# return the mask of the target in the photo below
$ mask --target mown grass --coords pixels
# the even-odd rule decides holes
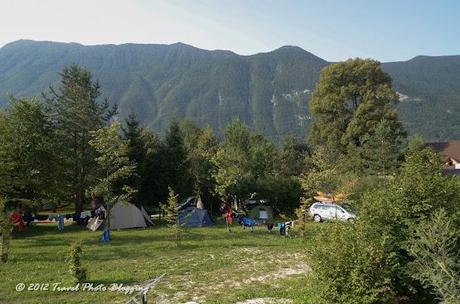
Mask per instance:
[[[260,226],[253,233],[236,226],[233,233],[227,233],[223,224],[210,228],[194,228],[185,234],[181,248],[176,248],[170,231],[166,226],[156,224],[153,228],[112,231],[112,242],[105,244],[98,243],[101,232],[91,232],[79,226],[66,226],[65,231],[58,231],[56,226],[40,226],[28,228],[24,234],[15,233],[11,245],[10,261],[0,267],[0,303],[125,303],[133,296],[111,291],[99,292],[81,291],[77,292],[39,291],[26,291],[19,292],[14,289],[18,283],[26,283],[26,288],[33,283],[46,283],[51,290],[56,282],[63,286],[74,286],[65,261],[70,243],[81,240],[83,252],[82,264],[88,271],[88,281],[95,286],[102,284],[108,286],[113,283],[123,284],[129,286],[139,284],[165,273],[164,279],[148,293],[149,303],[184,303],[188,301],[194,301],[198,303],[234,303],[254,298],[268,297],[296,303],[306,303],[308,298],[306,294],[306,277],[309,271],[304,238],[290,238],[280,237],[276,231],[269,233]]]

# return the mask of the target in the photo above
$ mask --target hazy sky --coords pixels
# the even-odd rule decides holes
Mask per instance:
[[[283,45],[297,45],[327,60],[336,61],[351,57],[371,57],[383,61],[405,60],[420,54],[433,55],[460,54],[460,1],[454,0],[411,1],[397,0],[276,1],[228,0],[151,1],[145,0],[0,0],[0,46],[19,39],[50,40],[88,44],[121,43],[131,42],[140,43],[167,43],[182,42],[206,49],[228,49],[240,54],[251,54],[272,50]]]

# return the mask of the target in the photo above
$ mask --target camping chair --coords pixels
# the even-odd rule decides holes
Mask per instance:
[[[256,225],[257,224],[255,220],[251,218],[247,217],[241,217],[239,221],[240,224],[243,228],[244,230],[246,227],[250,227],[251,228],[251,232],[253,232]]]

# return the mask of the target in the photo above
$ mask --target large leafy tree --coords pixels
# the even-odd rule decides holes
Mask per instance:
[[[348,153],[357,155],[361,157],[361,148],[370,140],[375,140],[373,137],[383,119],[391,135],[385,139],[390,140],[389,144],[398,146],[400,137],[405,135],[393,104],[399,99],[397,93],[392,89],[390,76],[382,70],[379,62],[368,59],[351,59],[344,62],[331,65],[323,69],[318,83],[313,93],[310,105],[310,110],[314,118],[314,122],[311,129],[309,140],[311,144],[325,146],[328,150],[333,151],[338,155],[342,155]],[[376,153],[380,148],[380,144],[368,145],[366,149],[372,149]]]
[[[105,125],[112,115],[116,112],[115,108],[110,109],[107,100],[100,100],[101,93],[99,83],[94,81],[89,71],[76,65],[64,68],[61,74],[61,81],[60,86],[57,90],[52,87],[44,95],[49,113],[55,128],[59,145],[56,152],[60,157],[59,163],[61,167],[55,172],[61,176],[63,195],[64,199],[74,198],[76,212],[82,211],[86,196],[85,195],[95,180],[95,149],[89,143],[91,132],[99,129]]]
[[[2,229],[2,261],[6,262],[8,258],[10,233],[11,229],[10,214],[18,204],[39,205],[52,197],[56,190],[54,142],[53,134],[42,106],[38,99],[18,99],[10,97],[10,107],[0,113],[0,170],[0,225]]]

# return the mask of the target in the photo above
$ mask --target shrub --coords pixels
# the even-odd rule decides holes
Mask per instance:
[[[81,261],[82,251],[80,243],[75,243],[71,245],[66,262],[68,263],[69,267],[69,271],[72,275],[77,283],[85,282],[87,278],[87,274],[86,269],[81,266]]]
[[[393,248],[389,238],[369,228],[362,222],[358,221],[354,223],[325,223],[319,233],[314,236],[313,245],[309,249],[311,266],[313,271],[310,277],[311,294],[315,296],[314,303],[360,304],[377,303],[393,303],[397,300],[392,281],[392,274],[397,265]]]

